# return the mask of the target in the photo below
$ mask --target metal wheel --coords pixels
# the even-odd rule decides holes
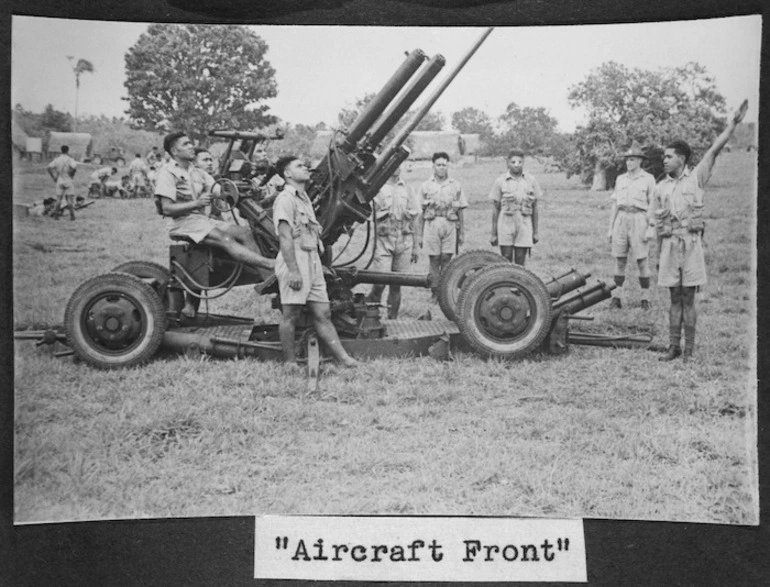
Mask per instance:
[[[157,263],[141,260],[125,262],[111,270],[117,272],[127,273],[140,278],[151,286],[161,300],[166,312],[176,311],[184,306],[184,294],[182,290],[178,289],[172,289],[168,287],[172,277],[170,271],[165,267]]]
[[[457,302],[462,287],[474,273],[493,264],[508,263],[506,258],[492,251],[486,250],[470,250],[455,257],[449,262],[440,275],[438,290],[438,298],[440,307],[447,318],[456,322],[458,321]]]
[[[458,298],[457,311],[460,317],[457,323],[463,337],[474,350],[486,356],[513,359],[524,357],[541,345],[548,333],[551,321],[551,301],[546,287],[536,275],[520,266],[506,264],[491,266],[479,271],[466,282]]]
[[[166,318],[162,302],[151,286],[138,277],[125,273],[108,273],[91,278],[79,286],[70,299],[66,307],[64,324],[68,342],[79,358],[91,365],[103,369],[111,369],[129,367],[145,363],[153,356],[161,344],[165,331]]]
[[[239,201],[240,197],[239,190],[236,184],[232,180],[225,178],[221,178],[216,181],[216,185],[220,185],[220,195],[211,199],[211,206],[222,214],[228,213],[235,209]]]

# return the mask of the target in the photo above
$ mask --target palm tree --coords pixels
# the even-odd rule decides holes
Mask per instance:
[[[80,58],[73,67],[73,71],[75,75],[76,87],[76,96],[74,120],[74,131],[77,132],[78,99],[80,80],[80,75],[85,72],[94,73],[94,66],[90,61]],[[70,62],[71,65],[74,58],[73,56],[65,56]]]

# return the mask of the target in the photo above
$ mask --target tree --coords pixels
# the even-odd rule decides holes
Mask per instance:
[[[76,86],[76,95],[74,115],[74,130],[77,131],[78,103],[80,80],[80,75],[84,73],[93,73],[95,70],[93,65],[90,61],[80,58],[73,67],[73,72],[75,76]],[[74,58],[73,56],[65,56],[70,61],[70,65]]]
[[[490,117],[484,112],[473,107],[466,107],[461,110],[452,114],[452,126],[458,131],[463,134],[479,134],[483,141],[485,137],[490,137],[494,132],[492,123]]]
[[[568,98],[573,108],[584,108],[588,115],[587,123],[576,130],[575,137],[577,155],[570,163],[569,172],[581,175],[585,183],[592,183],[592,189],[607,189],[620,169],[619,155],[633,142],[637,142],[656,152],[670,140],[680,138],[688,142],[693,148],[696,160],[724,127],[725,100],[717,91],[713,80],[703,66],[692,62],[677,68],[664,68],[654,71],[631,69],[614,62],[608,62],[591,72],[584,81],[571,88]],[[655,167],[661,168],[658,160]]]
[[[20,103],[15,105],[13,112],[14,118],[17,120],[28,136],[43,138],[51,131],[66,132],[72,132],[72,117],[67,113],[55,110],[51,104],[46,105],[43,113],[35,113],[25,110]]]
[[[546,109],[542,107],[520,107],[515,103],[510,103],[507,107],[505,112],[500,118],[503,131],[498,138],[504,150],[514,147],[519,148],[529,155],[549,155],[549,146],[554,140],[557,133],[558,121],[549,115]]]
[[[264,41],[244,26],[177,24],[151,24],[125,56],[129,108],[126,112],[136,127],[165,132],[171,129],[183,129],[199,141],[213,128],[234,127],[243,130],[259,128],[274,123],[277,119],[268,113],[269,108],[260,102],[277,95],[275,71],[265,57],[268,47]]]

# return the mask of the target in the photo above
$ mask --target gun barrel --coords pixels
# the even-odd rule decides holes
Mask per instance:
[[[406,148],[402,146],[394,153],[392,157],[379,168],[376,173],[371,176],[366,178],[362,183],[363,188],[360,193],[363,199],[362,203],[372,201],[377,194],[382,186],[386,183],[388,179],[403,162],[408,158],[410,151]]]
[[[557,277],[553,278],[549,282],[545,284],[550,296],[555,299],[560,297],[567,293],[585,285],[588,277],[590,277],[590,273],[584,275],[572,268],[571,270]]]
[[[552,304],[553,310],[567,311],[572,314],[592,306],[610,297],[612,290],[616,287],[614,284],[608,285],[604,282],[600,281],[593,286],[585,290],[576,292],[569,296],[563,297]]]
[[[400,67],[391,77],[377,94],[362,111],[347,131],[347,135],[340,145],[341,149],[347,152],[354,150],[357,143],[403,87],[427,57],[424,52],[419,49],[414,49],[407,57]]]
[[[461,60],[434,91],[409,122],[394,138],[383,151],[377,160],[376,167],[378,167],[381,161],[387,161],[398,148],[405,142],[409,135],[424,117],[444,91],[491,33],[494,27],[490,27],[484,31],[482,35]]]
[[[365,148],[374,149],[391,130],[445,65],[445,60],[443,56],[437,55],[432,58],[412,80],[399,97],[376,122],[366,139]]]

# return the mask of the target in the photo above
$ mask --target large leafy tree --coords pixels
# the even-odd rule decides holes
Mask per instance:
[[[519,148],[531,155],[550,155],[551,145],[556,139],[558,123],[556,119],[549,115],[547,110],[542,107],[521,107],[514,103],[510,103],[507,107],[505,113],[499,117],[502,129],[497,138],[499,144],[496,150],[501,154],[513,147]]]
[[[260,102],[277,95],[275,71],[265,57],[268,47],[264,41],[244,26],[177,24],[151,24],[125,55],[129,108],[126,112],[136,126],[147,130],[166,131],[172,129],[181,129],[201,140],[210,129],[226,127],[248,130],[274,123],[277,119],[268,113],[269,108]]]
[[[584,81],[571,88],[568,98],[573,108],[583,108],[587,113],[587,123],[578,128],[575,134],[576,151],[567,162],[570,173],[580,174],[585,182],[593,184],[593,189],[606,189],[613,183],[615,175],[622,170],[622,161],[618,158],[633,141],[644,145],[653,156],[653,172],[660,172],[659,154],[667,142],[679,137],[693,146],[696,160],[724,127],[725,100],[717,91],[714,81],[703,66],[692,62],[678,68],[664,68],[654,71],[631,69],[614,62],[608,62],[591,72]]]

